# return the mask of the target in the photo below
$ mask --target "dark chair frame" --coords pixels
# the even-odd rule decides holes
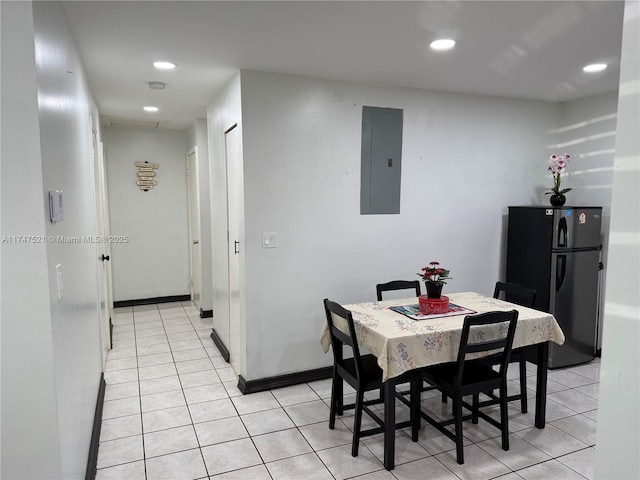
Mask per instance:
[[[415,290],[416,296],[417,297],[421,295],[421,286],[420,281],[416,280],[415,281],[403,280],[395,280],[386,283],[378,284],[376,286],[377,301],[383,301],[382,293],[386,291],[407,290]],[[437,389],[437,387],[430,385],[423,385],[420,391],[428,391]],[[406,395],[410,394],[410,390],[403,391],[397,391],[401,395]],[[446,395],[442,394],[442,402],[446,403],[447,400]],[[401,399],[405,404],[409,405],[409,402]]]
[[[383,372],[377,363],[376,357],[371,354],[361,355],[358,344],[352,313],[335,302],[324,299],[325,312],[330,334],[334,358],[329,428],[334,430],[335,426],[336,415],[342,415],[344,410],[355,409],[352,445],[352,456],[357,456],[360,438],[384,432],[384,422],[369,406],[385,402],[382,376]],[[420,408],[419,398],[420,394],[421,377],[414,372],[407,372],[405,381],[410,381],[411,400],[410,406],[410,421],[396,423],[395,429],[412,426],[412,441],[418,441]],[[353,404],[343,404],[343,379],[356,390],[356,398]],[[379,426],[365,431],[361,429],[362,414],[364,410]],[[339,316],[346,322],[348,332],[341,331],[334,323],[333,315]],[[379,390],[380,397],[373,400],[364,400],[364,393],[373,390]],[[351,347],[353,354],[351,358],[344,358],[343,346]]]
[[[537,291],[515,283],[496,282],[493,297],[497,299],[504,294],[504,300],[512,303],[531,308],[533,309],[537,295]],[[528,413],[527,386],[526,355],[524,348],[513,349],[511,355],[511,362],[519,364],[519,371],[520,393],[508,397],[508,402],[520,400],[522,413]],[[497,397],[492,394],[488,394],[494,402],[486,402],[486,404],[497,403]]]
[[[414,289],[417,297],[421,295],[421,288],[419,280],[412,281],[404,280],[395,280],[385,283],[376,285],[377,300],[382,302],[382,292],[386,291],[390,291],[410,289]]]
[[[436,365],[422,369],[424,379],[438,387],[453,400],[453,419],[438,421],[422,411],[420,416],[456,443],[456,457],[459,464],[464,464],[462,422],[470,418],[475,425],[480,417],[500,429],[502,436],[502,448],[509,451],[509,439],[507,401],[507,372],[518,315],[516,310],[510,311],[495,311],[465,317],[456,362]],[[506,335],[495,340],[472,342],[469,337],[473,327],[490,325],[507,322]],[[499,389],[500,421],[495,420],[480,410],[479,394],[488,392]],[[501,350],[500,354],[493,354],[495,359],[500,357],[500,369],[496,372],[492,367],[477,360],[466,360],[468,354],[482,354],[494,350]],[[467,403],[462,397],[472,394],[472,404]],[[463,407],[471,411],[471,415],[463,416]],[[445,427],[452,424],[456,427],[453,433]]]

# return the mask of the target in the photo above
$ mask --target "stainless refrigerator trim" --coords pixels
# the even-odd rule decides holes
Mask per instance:
[[[594,358],[596,350],[597,332],[597,318],[599,279],[598,268],[600,261],[600,248],[596,248],[552,253],[552,264],[550,290],[550,310],[556,318],[566,337],[565,344],[561,346],[551,343],[549,354],[549,367],[554,368],[572,365],[586,362]]]

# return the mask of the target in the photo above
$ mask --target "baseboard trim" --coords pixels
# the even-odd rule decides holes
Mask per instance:
[[[106,383],[104,379],[104,373],[101,373],[100,381],[95,411],[87,465],[85,476],[85,480],[94,480],[96,476],[99,444],[101,428],[103,408],[106,388]]]
[[[248,394],[296,385],[329,378],[332,378],[332,367],[323,367],[317,369],[309,370],[255,380],[246,381],[241,375],[239,376],[238,387],[243,394]]]
[[[224,344],[222,340],[214,329],[212,327],[212,332],[210,336],[226,362],[229,362],[230,356],[230,354],[228,350]]]
[[[152,304],[163,303],[175,302],[190,301],[191,299],[190,295],[177,295],[173,296],[155,297],[143,299],[136,299],[120,301],[114,301],[114,308],[123,307]]]
[[[206,310],[200,309],[200,318],[212,318],[213,316],[213,310]]]

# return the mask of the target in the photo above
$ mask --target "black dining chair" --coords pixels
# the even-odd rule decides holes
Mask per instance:
[[[416,297],[420,296],[421,292],[420,282],[417,280],[413,281],[403,280],[396,280],[376,285],[377,300],[382,302],[382,293],[386,291],[405,290],[415,290],[415,295]]]
[[[496,282],[493,297],[497,299],[502,299],[509,302],[526,307],[533,308],[536,301],[537,291],[515,283],[510,283]],[[520,393],[516,395],[512,395],[508,397],[508,402],[520,400],[522,413],[528,413],[527,388],[526,356],[524,349],[514,349],[511,354],[511,362],[519,364],[519,371]],[[497,403],[497,396],[490,394],[489,396]],[[497,365],[499,361],[495,360],[492,364]],[[493,361],[492,356],[486,361]]]
[[[456,361],[424,368],[422,375],[430,383],[437,386],[453,400],[453,418],[442,421],[435,419],[422,410],[420,415],[441,432],[455,442],[457,463],[463,465],[464,459],[462,425],[464,420],[471,419],[474,424],[478,423],[478,418],[482,418],[502,431],[502,450],[509,450],[509,439],[507,401],[507,372],[518,315],[517,310],[489,312],[465,317]],[[500,422],[480,410],[479,394],[494,390],[499,390]],[[500,357],[500,367],[498,371],[494,370],[491,365],[480,362],[476,359],[467,359],[467,355],[482,355],[496,350],[500,351],[492,354]],[[484,339],[488,330],[497,335],[496,339]],[[471,405],[462,398],[472,394]],[[463,416],[463,407],[471,411],[471,415]],[[453,433],[446,427],[452,423],[455,427]]]
[[[377,301],[383,301],[383,292],[389,291],[406,290],[414,290],[417,297],[421,295],[421,288],[419,280],[412,281],[406,280],[396,280],[376,285]],[[436,390],[437,387],[430,385],[423,385],[421,388],[422,391]],[[397,392],[401,395],[406,395],[411,394],[409,390]],[[446,403],[447,400],[446,395],[442,394],[442,401]]]
[[[331,339],[332,349],[334,357],[333,373],[329,428],[334,430],[335,426],[336,415],[342,415],[344,410],[355,409],[351,455],[358,456],[359,441],[363,437],[384,432],[384,421],[369,407],[384,402],[383,391],[383,373],[374,355],[370,354],[361,355],[358,345],[352,313],[335,302],[325,299],[324,306]],[[412,439],[417,442],[419,430],[419,387],[421,380],[418,374],[408,372],[405,377],[410,380],[411,386],[410,420],[396,424],[395,429],[412,426]],[[356,398],[353,404],[343,404],[343,381],[347,382],[356,392]],[[361,429],[362,414],[364,410],[379,426],[366,430]],[[372,400],[364,400],[364,393],[373,390],[380,390],[380,397]],[[343,346],[351,347],[353,357],[344,358]],[[342,321],[344,330],[335,325],[334,319]]]

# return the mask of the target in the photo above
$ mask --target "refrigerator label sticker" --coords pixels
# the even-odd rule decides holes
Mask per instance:
[[[587,217],[585,212],[583,211],[582,211],[579,216],[579,224],[586,224],[586,221]]]
[[[570,216],[572,215],[572,211],[571,209],[567,209],[566,211],[565,209],[565,216]]]
[[[546,209],[545,213],[547,217],[548,216],[552,216],[553,214],[553,209]]]

